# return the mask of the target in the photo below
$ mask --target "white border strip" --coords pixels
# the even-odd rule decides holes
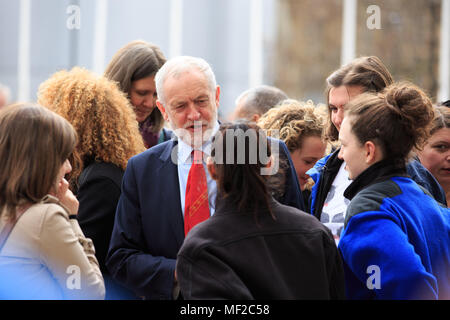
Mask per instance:
[[[441,9],[441,23],[440,46],[440,51],[439,74],[439,89],[437,102],[441,102],[450,99],[450,23],[449,19],[450,15],[450,0],[442,0]]]
[[[355,58],[356,52],[356,35],[357,13],[357,0],[344,0],[343,3],[342,31],[341,50],[341,65],[345,65]]]
[[[95,16],[95,26],[93,42],[92,70],[98,74],[103,74],[105,65],[105,54],[107,27],[107,17],[108,7],[107,0],[95,0],[96,7]]]
[[[182,33],[183,17],[183,0],[171,0],[170,8],[170,12],[169,41],[169,57],[171,58],[179,56],[182,54],[182,39],[183,31]]]
[[[249,88],[256,86],[261,85],[263,80],[263,30],[262,17],[263,13],[262,2],[261,0],[251,0],[250,4],[249,29]]]
[[[20,0],[19,27],[18,56],[18,91],[17,100],[21,102],[28,102],[30,98],[30,80],[31,76],[30,71],[30,43],[31,21],[31,0]]]

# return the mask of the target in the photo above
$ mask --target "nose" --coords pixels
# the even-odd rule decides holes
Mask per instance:
[[[72,171],[72,167],[70,162],[67,158],[64,164],[65,166],[65,174],[67,174],[71,172]]]
[[[143,105],[144,107],[148,109],[153,109],[156,105],[156,99],[155,99],[152,97],[148,97],[144,100]]]
[[[200,112],[197,109],[194,104],[190,104],[188,107],[189,107],[188,112],[188,118],[191,122],[192,121],[200,120],[201,116]]]
[[[339,127],[341,126],[344,116],[344,109],[342,108],[338,108],[338,110],[336,114],[336,123],[338,126]]]
[[[344,160],[343,155],[343,151],[341,146],[339,153],[338,152],[338,157],[340,160]]]

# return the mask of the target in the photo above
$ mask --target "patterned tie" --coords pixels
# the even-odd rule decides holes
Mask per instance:
[[[208,200],[207,181],[205,172],[202,161],[202,151],[198,150],[193,150],[194,160],[191,166],[188,176],[185,198],[185,217],[184,222],[185,236],[197,224],[209,218],[210,214]]]

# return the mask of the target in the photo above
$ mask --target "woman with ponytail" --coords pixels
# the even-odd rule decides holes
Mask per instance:
[[[236,124],[222,124],[218,133],[213,140],[213,152],[207,164],[211,177],[217,182],[218,194],[216,200],[216,209],[214,215],[191,230],[178,254],[176,271],[182,295],[186,299],[339,299],[344,297],[343,276],[342,263],[330,231],[312,216],[292,207],[280,204],[272,196],[266,181],[269,176],[263,172],[271,166],[271,151],[265,135],[256,124],[238,123]]]
[[[331,143],[337,141],[347,104],[361,93],[379,93],[394,82],[392,76],[387,68],[377,56],[368,56],[358,58],[336,70],[326,79],[326,96],[328,108],[328,125],[324,133]],[[343,196],[343,192],[351,182],[345,169],[346,163],[338,158],[339,148],[337,150],[318,161],[307,173],[315,182],[311,192],[310,208],[311,213],[332,230],[337,244],[339,242],[345,219],[345,213],[349,201]],[[446,204],[445,193],[431,173],[416,160],[412,159],[406,165],[407,173],[414,181],[429,191],[438,202]]]
[[[427,137],[433,117],[433,107],[428,97],[416,86],[406,83],[392,84],[381,93],[363,94],[352,100],[346,107],[345,116],[339,131],[339,139],[342,145],[338,157],[344,161],[352,183],[345,189],[344,196],[351,201],[347,209],[345,223],[339,246],[344,262],[347,296],[353,299],[450,299],[450,211],[436,202],[428,192],[417,184],[407,175],[406,164],[413,148],[420,149]]]

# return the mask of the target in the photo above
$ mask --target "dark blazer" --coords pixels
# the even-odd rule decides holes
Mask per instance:
[[[179,252],[176,269],[182,295],[186,299],[229,299],[233,300],[254,299],[345,299],[344,272],[341,259],[330,231],[312,216],[294,208],[282,205],[272,199],[271,207],[276,220],[273,219],[267,209],[258,212],[258,223],[255,223],[254,212],[241,212],[233,205],[218,199],[215,214],[209,219],[191,230]]]
[[[171,299],[174,281],[174,273],[177,254],[184,240],[184,221],[181,207],[177,166],[171,159],[172,151],[177,143],[177,140],[171,140],[153,147],[129,160],[123,179],[121,196],[118,203],[115,222],[106,264],[113,277],[139,295],[149,299]],[[283,142],[279,141],[280,153],[287,159],[290,166],[287,171],[285,191],[280,201],[287,204],[302,208],[303,202],[297,177],[286,146]]]

